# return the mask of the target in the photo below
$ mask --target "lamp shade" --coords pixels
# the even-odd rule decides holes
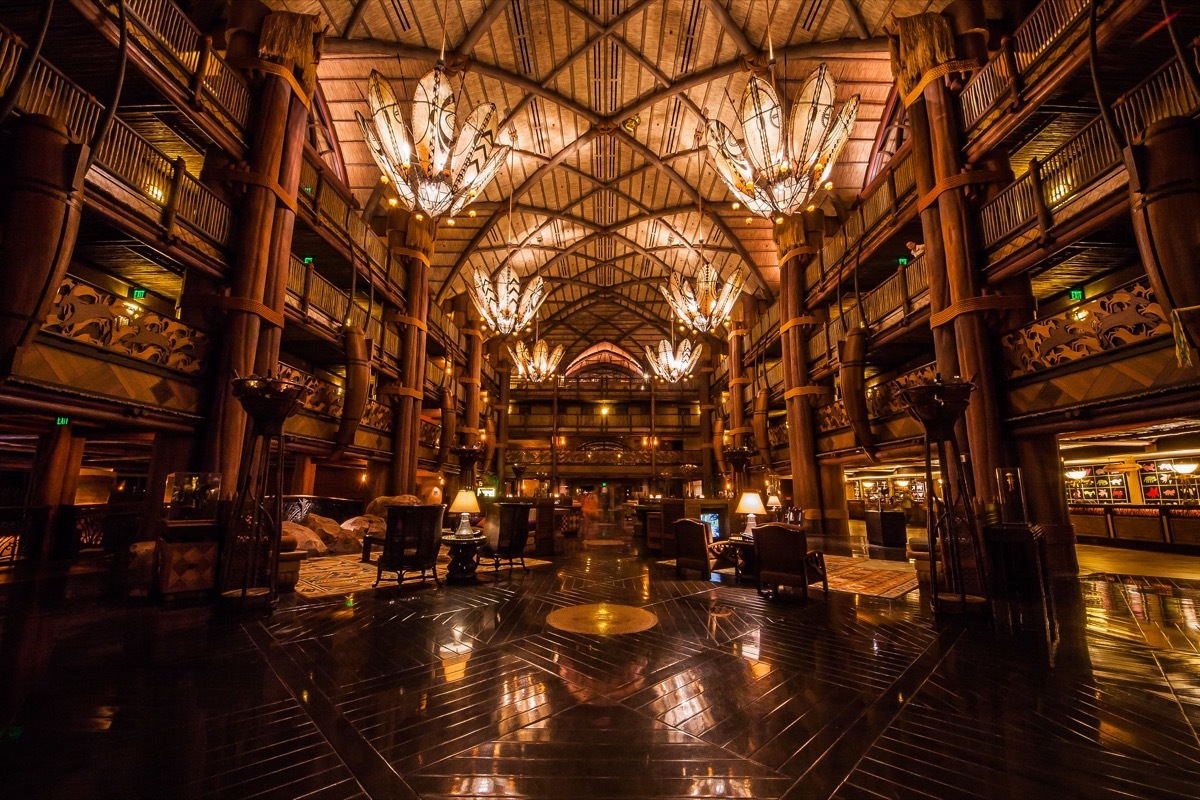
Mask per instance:
[[[460,489],[449,509],[449,513],[464,513],[471,514],[480,512],[480,507],[475,493],[469,489]]]
[[[766,514],[767,512],[760,495],[756,492],[743,492],[734,513],[743,514]]]
[[[773,494],[769,496],[766,504],[768,508],[777,509],[782,507],[782,503],[778,495]]]

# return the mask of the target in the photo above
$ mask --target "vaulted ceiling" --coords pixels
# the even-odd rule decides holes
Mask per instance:
[[[656,289],[674,269],[694,274],[703,256],[727,275],[741,269],[749,276],[745,290],[770,300],[779,279],[770,222],[733,209],[725,185],[696,150],[703,119],[717,117],[740,134],[731,100],[740,100],[751,66],[762,67],[774,51],[776,87],[788,99],[808,73],[824,60],[837,82],[837,103],[861,94],[858,120],[832,177],[836,192],[852,197],[860,188],[892,83],[884,33],[894,18],[943,6],[944,0],[502,0],[269,0],[274,7],[320,15],[329,28],[318,76],[355,196],[366,205],[380,178],[354,118],[355,111],[366,113],[366,79],[373,68],[388,76],[403,104],[419,78],[434,65],[445,40],[446,61],[461,82],[459,110],[491,100],[517,136],[516,154],[473,207],[477,216],[441,222],[430,280],[441,303],[464,291],[463,275],[478,265],[494,271],[508,259],[526,277],[540,269],[550,294],[541,313],[541,336],[567,346],[567,361],[598,341],[615,341],[636,354],[670,330],[669,309]]]

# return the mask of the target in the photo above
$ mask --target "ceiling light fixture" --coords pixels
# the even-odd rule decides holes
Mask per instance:
[[[509,348],[509,352],[514,361],[517,373],[521,379],[534,383],[540,383],[554,376],[555,372],[564,355],[564,347],[560,344],[552,350],[544,339],[537,339],[532,348],[527,348],[524,342],[517,342],[514,348]]]
[[[673,348],[671,343],[664,339],[660,341],[657,355],[649,346],[645,346],[645,352],[650,369],[661,379],[669,383],[678,383],[691,374],[699,359],[703,349],[699,343],[694,346],[690,340],[685,339]]]
[[[397,98],[390,84],[382,74],[373,69],[368,80],[368,102],[371,114],[369,121],[356,111],[355,115],[374,159],[407,208],[414,212],[423,211],[433,217],[456,214],[482,192],[494,177],[511,147],[498,144],[498,115],[495,103],[484,103],[473,109],[461,129],[457,129],[456,99],[443,61],[418,81],[411,109],[412,127],[406,124]]]
[[[834,116],[835,85],[825,64],[821,64],[805,81],[795,102],[785,130],[781,105],[772,84],[752,74],[737,111],[744,139],[739,141],[727,126],[714,118],[707,123],[708,149],[719,173],[737,200],[756,214],[766,217],[794,214],[801,210],[828,179],[838,155],[848,140],[859,107],[859,95],[853,95]]]

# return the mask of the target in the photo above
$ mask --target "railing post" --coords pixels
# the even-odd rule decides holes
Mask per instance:
[[[1049,231],[1053,224],[1053,219],[1046,201],[1039,163],[1038,159],[1034,158],[1030,160],[1029,173],[1034,206],[1040,237],[1044,240],[1049,238]]]
[[[314,271],[314,264],[312,260],[305,262],[305,269],[306,267],[301,303],[305,318],[308,318],[310,313],[310,295]]]
[[[182,157],[177,157],[173,163],[172,180],[162,213],[161,222],[165,235],[168,239],[173,237],[179,202],[181,197],[183,181],[186,176],[186,163]]]
[[[901,290],[902,300],[901,304],[902,316],[902,325],[908,321],[911,310],[911,301],[907,278],[907,268],[905,264],[900,264],[897,271],[898,277],[898,282]]]
[[[1023,103],[1022,93],[1024,87],[1023,82],[1015,56],[1014,39],[1010,36],[1004,36],[1001,41],[1001,57],[1006,70],[1009,74],[1009,93],[1011,98],[1010,105],[1011,110],[1017,110]]]
[[[189,81],[190,102],[193,108],[200,109],[202,105],[201,98],[205,79],[212,52],[212,42],[209,36],[201,36],[196,69]]]

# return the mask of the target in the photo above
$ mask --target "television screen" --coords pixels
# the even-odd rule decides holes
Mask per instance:
[[[717,512],[702,512],[700,515],[701,520],[710,524],[714,541],[723,538],[723,532],[721,528],[720,514]]]

